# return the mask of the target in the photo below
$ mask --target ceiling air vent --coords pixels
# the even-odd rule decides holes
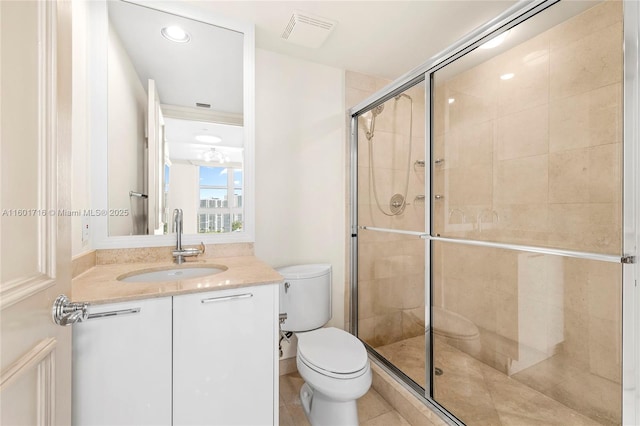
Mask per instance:
[[[292,43],[311,48],[317,48],[321,46],[334,28],[337,22],[332,20],[300,11],[294,11],[282,35],[282,38]]]

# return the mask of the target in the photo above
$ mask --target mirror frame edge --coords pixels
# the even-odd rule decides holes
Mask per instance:
[[[91,211],[90,226],[92,230],[90,240],[92,249],[129,248],[171,246],[175,244],[176,238],[174,234],[156,235],[108,236],[108,216],[96,214],[101,211],[108,211],[108,146],[107,123],[107,84],[98,84],[107,81],[107,59],[104,35],[108,33],[107,22],[103,19],[107,12],[106,2],[89,2],[88,12],[92,30],[89,36],[89,51],[87,63],[89,86],[91,97],[88,116],[90,126],[91,170]],[[131,3],[243,33],[243,93],[244,181],[244,231],[240,233],[208,234],[184,234],[182,240],[184,245],[206,244],[255,243],[255,73],[255,29],[252,23],[243,22],[216,15],[212,12],[179,2],[126,0]]]

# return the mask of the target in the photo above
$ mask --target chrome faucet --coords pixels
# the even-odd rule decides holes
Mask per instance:
[[[176,248],[172,252],[174,260],[177,264],[181,264],[185,262],[185,257],[197,256],[205,252],[205,248],[204,243],[201,242],[200,248],[183,248],[182,245],[183,221],[183,213],[182,209],[175,209],[173,215],[173,231],[177,233]]]
[[[182,250],[182,245],[181,238],[183,230],[183,209],[175,209],[173,215],[173,229],[175,233],[176,231],[177,236],[177,240],[176,249],[178,251]]]

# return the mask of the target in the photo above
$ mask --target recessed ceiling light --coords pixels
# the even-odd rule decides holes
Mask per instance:
[[[194,140],[205,143],[218,143],[222,141],[221,137],[210,135],[196,135]]]
[[[181,28],[177,26],[168,26],[170,27],[165,27],[161,29],[162,36],[171,41],[179,43],[184,43],[189,42],[191,37],[186,31]]]
[[[496,47],[503,43],[509,34],[510,30],[507,31],[502,33],[488,41],[480,46],[480,49],[491,49]]]
[[[507,73],[500,76],[501,81],[502,80],[508,80],[513,78],[515,74],[513,73]]]
[[[455,98],[449,98],[448,101],[449,104],[451,104],[455,102]]]

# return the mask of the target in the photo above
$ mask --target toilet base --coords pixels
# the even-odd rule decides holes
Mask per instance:
[[[358,417],[356,400],[346,401],[337,401],[328,398],[320,392],[314,390],[305,382],[300,391],[300,397],[303,409],[308,419],[312,426],[358,426]]]

